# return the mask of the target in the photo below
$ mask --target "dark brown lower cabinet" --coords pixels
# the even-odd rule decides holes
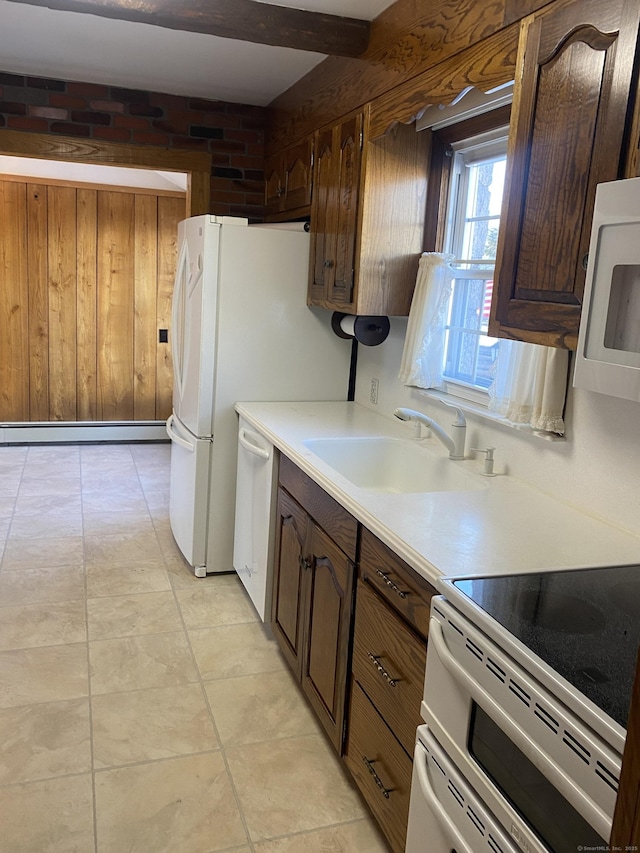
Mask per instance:
[[[352,684],[348,736],[345,757],[346,763],[355,781],[386,836],[394,853],[404,852],[409,805],[412,770],[412,761],[393,734],[357,682],[353,680]]]
[[[281,467],[277,522],[274,588],[272,619],[274,633],[284,655],[338,753],[342,755],[355,573],[355,550],[357,522],[316,484],[287,460],[282,459]],[[333,520],[339,539],[352,555],[347,554],[319,524]]]
[[[338,754],[343,756],[349,770],[394,853],[404,852],[409,805],[413,749],[423,695],[430,599],[435,591],[430,585],[287,458],[281,456],[279,481],[272,620],[272,627],[283,654]],[[356,590],[356,555],[360,557]]]

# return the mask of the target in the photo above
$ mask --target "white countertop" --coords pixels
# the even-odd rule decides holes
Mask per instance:
[[[640,563],[640,539],[596,517],[588,515],[509,476],[481,477],[482,458],[451,462],[476,476],[483,487],[474,491],[397,494],[377,493],[358,488],[305,447],[305,440],[330,437],[383,436],[410,439],[412,433],[408,424],[397,423],[357,404],[344,402],[262,403],[238,403],[235,410],[395,552],[434,585],[440,576],[507,574],[530,571]],[[422,443],[426,452],[446,456],[448,451],[433,437]]]

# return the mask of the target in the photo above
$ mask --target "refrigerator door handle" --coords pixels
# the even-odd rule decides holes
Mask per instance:
[[[252,442],[251,439],[258,439],[261,437],[256,433],[251,432],[242,427],[239,431],[238,438],[239,442],[245,450],[254,455],[267,460],[270,458],[270,452],[263,448]]]
[[[166,421],[166,432],[171,441],[177,444],[190,452],[194,452],[196,446],[176,433],[173,427],[174,416],[172,413]]]

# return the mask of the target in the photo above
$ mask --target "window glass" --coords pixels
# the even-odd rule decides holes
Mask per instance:
[[[498,339],[487,336],[506,163],[506,127],[489,134],[454,145],[449,209],[445,239],[446,251],[453,255],[454,278],[446,329],[444,376],[448,386],[452,382],[456,387],[447,389],[453,393],[465,395],[464,386],[484,393],[493,380],[492,369],[497,354]]]

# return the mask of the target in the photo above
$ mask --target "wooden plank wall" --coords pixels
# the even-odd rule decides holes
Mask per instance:
[[[491,56],[493,49],[490,37],[554,0],[431,0],[427,3],[416,0],[397,0],[373,21],[369,48],[359,58],[329,56],[273,101],[268,108],[267,154],[272,155],[285,146],[302,139],[314,131],[334,123],[343,116],[382,96],[389,94],[428,71],[443,65],[468,48],[487,42],[488,61],[500,63],[501,57]]]
[[[170,307],[177,251],[177,222],[185,216],[185,198],[107,189],[83,188],[31,182],[13,177],[0,180],[0,421],[124,421],[165,419],[171,411],[172,375],[170,345],[158,343],[158,329],[170,327]]]

